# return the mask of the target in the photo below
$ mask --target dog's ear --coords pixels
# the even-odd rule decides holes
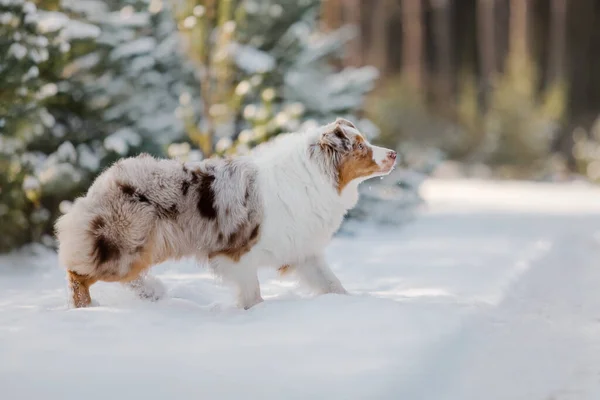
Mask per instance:
[[[350,121],[340,117],[337,117],[335,123],[339,125],[344,125],[354,129],[357,130],[356,126],[351,122]]]
[[[336,121],[335,125],[329,130],[324,133],[321,138],[320,144],[323,146],[328,147],[337,152],[343,152],[351,150],[352,146],[351,140],[346,133],[342,124],[340,124]]]

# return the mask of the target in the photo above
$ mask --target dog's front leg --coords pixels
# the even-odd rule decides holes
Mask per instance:
[[[319,294],[335,293],[338,294],[347,294],[346,290],[330,268],[329,267],[323,254],[319,254],[308,258],[304,262],[294,265],[295,269],[300,281],[308,286],[314,291]]]
[[[224,283],[235,288],[236,292],[237,306],[246,310],[263,301],[260,291],[260,286],[257,273],[257,268],[250,265],[239,262],[235,262],[227,257],[219,256],[211,259],[210,264],[211,268],[218,277],[222,279]]]

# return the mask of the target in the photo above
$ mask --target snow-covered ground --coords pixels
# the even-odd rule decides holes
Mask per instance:
[[[168,297],[156,303],[144,303],[116,284],[96,284],[91,293],[100,306],[87,309],[67,309],[65,279],[53,253],[39,250],[31,255],[17,254],[0,257],[0,399],[260,399],[326,399],[527,400],[600,399],[600,189],[574,185],[461,181],[427,181],[421,190],[429,204],[417,220],[400,228],[363,227],[358,235],[336,237],[327,254],[351,295],[311,297],[289,280],[279,281],[273,273],[265,272],[262,278],[265,302],[248,311],[235,310],[230,291],[216,284],[201,268],[189,262],[163,264],[154,271],[168,286]]]

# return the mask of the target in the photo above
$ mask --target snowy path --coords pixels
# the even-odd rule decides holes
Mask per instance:
[[[267,272],[262,278],[265,302],[247,312],[233,309],[230,293],[192,263],[164,264],[156,272],[169,288],[169,298],[151,305],[138,300],[117,285],[97,284],[91,292],[101,306],[83,310],[68,310],[65,306],[65,281],[53,255],[43,252],[35,256],[12,255],[0,257],[0,399],[105,399],[109,398],[180,399],[196,398],[219,399],[415,399],[438,400],[503,399],[552,400],[600,398],[600,264],[600,190],[574,186],[431,181],[423,188],[431,206],[417,221],[398,230],[366,228],[356,237],[337,237],[327,254],[352,296],[308,297],[290,281],[280,281]]]

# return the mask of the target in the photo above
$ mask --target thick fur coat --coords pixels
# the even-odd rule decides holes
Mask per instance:
[[[66,267],[74,305],[80,307],[91,305],[89,287],[97,281],[122,282],[146,298],[160,298],[159,287],[146,272],[151,266],[169,259],[193,256],[210,267],[214,273],[236,289],[238,306],[247,309],[262,301],[257,274],[258,267],[270,267],[294,271],[300,279],[319,293],[347,293],[327,264],[323,251],[341,224],[345,213],[358,201],[358,184],[368,178],[388,174],[395,164],[396,152],[370,145],[350,121],[339,119],[332,123],[306,132],[287,134],[258,149],[248,156],[226,159],[211,159],[194,165],[171,160],[161,160],[145,155],[118,161],[98,177],[85,196],[76,200],[71,210],[60,218],[56,225],[60,262]]]

